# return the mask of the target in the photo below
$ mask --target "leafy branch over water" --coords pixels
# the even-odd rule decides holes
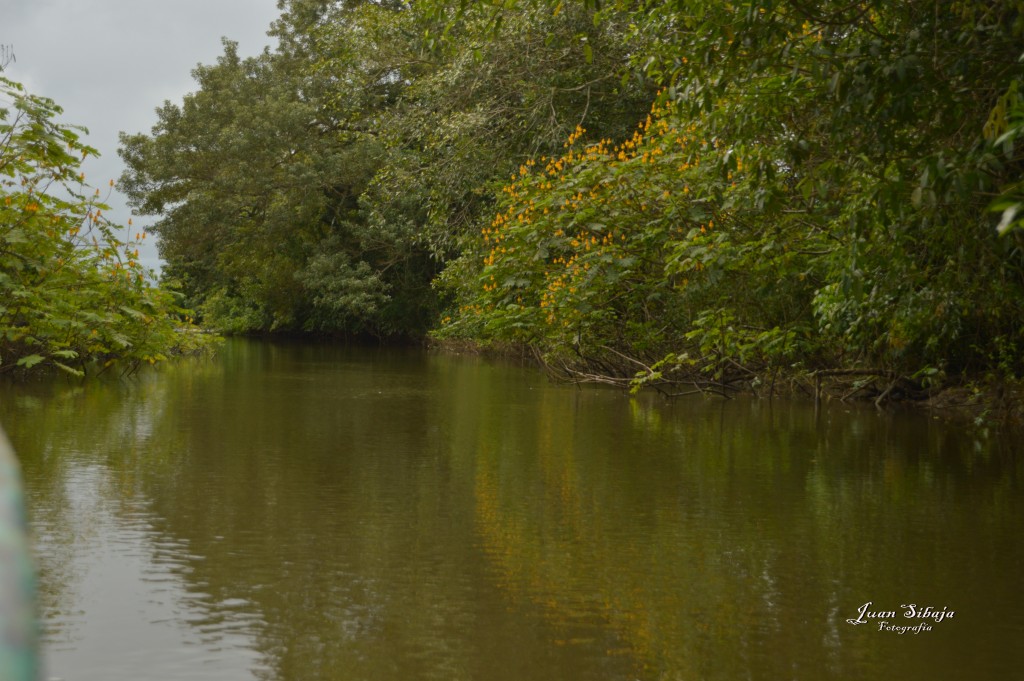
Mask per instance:
[[[210,340],[195,333],[172,291],[152,285],[151,274],[138,262],[138,248],[145,234],[140,232],[125,243],[116,237],[117,227],[107,220],[99,189],[90,188],[80,170],[81,161],[97,151],[81,142],[82,128],[61,124],[53,120],[63,111],[51,100],[29,94],[19,83],[0,77],[0,373],[56,368],[80,377],[91,367],[105,368],[118,364],[129,371],[143,363],[156,363],[175,353],[192,352],[209,345]]]

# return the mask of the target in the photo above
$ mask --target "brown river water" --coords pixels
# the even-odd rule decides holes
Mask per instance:
[[[553,384],[529,368],[422,351],[232,340],[214,360],[182,362],[128,378],[109,377],[83,384],[61,380],[0,386],[0,418],[22,461],[40,592],[45,678],[71,681],[304,680],[668,681],[755,679],[1024,679],[1024,459],[1012,435],[923,413],[880,413],[869,407],[760,400],[678,400]]]

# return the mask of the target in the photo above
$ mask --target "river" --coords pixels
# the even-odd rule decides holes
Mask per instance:
[[[869,407],[776,400],[678,400],[554,384],[529,367],[409,349],[231,341],[214,360],[180,362],[128,378],[108,377],[84,383],[56,380],[0,387],[0,418],[22,461],[39,582],[45,678],[70,681],[305,680],[668,681],[755,679],[1009,679],[1024,670],[1024,466],[1011,436],[921,412],[881,413]]]

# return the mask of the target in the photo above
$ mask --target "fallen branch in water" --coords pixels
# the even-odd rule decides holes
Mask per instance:
[[[822,395],[826,392],[822,382],[823,378],[863,377],[871,380],[865,383],[855,383],[852,389],[842,394],[839,400],[844,402],[862,391],[872,390],[875,392],[867,397],[872,398],[876,407],[881,407],[882,403],[890,399],[896,389],[901,388],[906,396],[916,399],[923,399],[929,395],[921,385],[909,377],[887,369],[873,369],[853,368],[851,369],[832,369],[818,370],[813,373],[815,384],[814,397],[816,402],[820,402]],[[883,379],[887,381],[884,388],[880,388],[875,385],[876,379]]]

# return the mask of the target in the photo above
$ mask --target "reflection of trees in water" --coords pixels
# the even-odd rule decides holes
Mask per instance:
[[[247,636],[262,657],[253,673],[265,679],[332,678],[663,678],[791,677],[793,660],[817,679],[874,672],[897,651],[888,639],[857,639],[836,623],[864,600],[898,599],[931,584],[937,600],[961,594],[965,579],[976,580],[1008,604],[1020,596],[1003,592],[1002,568],[1021,562],[1021,549],[1007,542],[1020,528],[1020,462],[985,440],[976,447],[969,434],[921,419],[811,410],[753,403],[627,401],[616,393],[551,387],[521,370],[422,354],[230,343],[218,363],[168,367],[160,374],[78,388],[18,387],[16,399],[0,399],[0,413],[24,459],[35,528],[46,548],[41,557],[46,612],[69,617],[75,606],[75,547],[104,528],[90,526],[89,504],[145,539],[156,573],[185,589],[179,612],[201,643]],[[903,664],[933,671],[949,659],[905,654]]]
[[[138,603],[137,616],[157,621],[187,603],[194,622],[216,617],[217,604],[207,604],[206,594],[186,579],[192,561],[202,559],[189,551],[188,543],[162,531],[163,520],[153,513],[148,481],[170,475],[182,442],[173,425],[174,399],[185,399],[192,381],[215,370],[210,363],[198,362],[162,367],[158,372],[143,372],[130,379],[95,380],[71,387],[62,381],[7,385],[0,401],[0,418],[11,429],[22,462],[33,538],[33,550],[39,576],[39,609],[45,628],[46,647],[51,651],[75,650],[78,639],[96,631],[96,620],[105,616],[91,609],[104,588],[103,573],[124,576],[123,593],[107,594],[119,599],[132,599],[141,582],[149,585],[143,596],[161,601],[158,607],[152,600]],[[139,560],[148,564],[140,575]]]
[[[83,615],[74,597],[80,573],[75,564],[77,547],[97,541],[99,529],[95,522],[94,506],[102,499],[130,509],[135,502],[137,490],[132,489],[135,469],[124,465],[124,458],[137,452],[141,442],[148,438],[154,416],[162,404],[160,383],[145,376],[126,382],[93,381],[83,385],[70,385],[64,380],[5,385],[0,400],[0,419],[8,430],[22,464],[40,584],[39,595],[41,612],[48,624],[50,638],[61,639],[63,625]]]
[[[570,678],[574,665],[570,655],[547,652],[548,640],[538,640],[527,614],[505,612],[506,604],[497,598],[476,546],[469,485],[472,477],[451,454],[450,431],[465,407],[443,383],[448,369],[420,362],[411,366],[367,363],[342,370],[311,355],[259,375],[239,376],[233,406],[246,420],[214,429],[203,420],[218,417],[212,412],[191,414],[191,450],[220,453],[184,466],[159,496],[159,512],[207,558],[190,577],[257,605],[263,618],[258,644],[268,655],[272,678]],[[217,492],[204,494],[200,513],[190,510],[191,490],[218,485],[216,481],[232,481]]]
[[[174,442],[166,464],[134,469],[123,460],[112,468],[118,477],[134,475],[162,536],[186,545],[190,556],[180,574],[195,596],[189,607],[209,606],[209,612],[189,613],[196,630],[206,631],[225,610],[251,611],[249,629],[265,654],[267,678],[326,678],[353,670],[403,669],[416,677],[417,660],[441,670],[457,667],[469,658],[455,631],[475,629],[460,609],[474,587],[461,566],[471,548],[455,539],[429,540],[459,530],[451,499],[449,474],[440,455],[436,426],[425,419],[427,388],[406,372],[370,362],[334,376],[331,361],[315,352],[290,354],[271,347],[268,356],[224,358],[233,370],[187,389],[174,377],[161,400],[168,405],[154,427],[154,437]]]
[[[798,666],[808,678],[841,678],[892,667],[893,642],[861,639],[838,627],[848,610],[871,598],[953,600],[964,594],[964,583],[988,582],[1004,597],[1015,600],[999,566],[1008,548],[1022,557],[1012,537],[1021,530],[1019,501],[1004,493],[1022,479],[1019,461],[992,452],[1009,450],[997,440],[975,444],[967,433],[923,418],[880,416],[872,412],[827,411],[820,416],[797,406],[632,402],[629,410],[595,401],[581,409],[576,402],[546,393],[530,429],[499,413],[491,414],[492,429],[480,431],[475,488],[478,525],[488,554],[512,600],[538,603],[550,620],[565,625],[590,616],[616,631],[644,674],[674,678],[739,678],[754,673],[781,679]],[[904,655],[900,664],[913,677],[947,671],[951,653]],[[527,456],[522,452],[534,452],[532,466],[511,467],[508,459]],[[983,551],[963,561],[954,556],[964,546],[978,546]],[[966,648],[954,648],[966,660]]]

